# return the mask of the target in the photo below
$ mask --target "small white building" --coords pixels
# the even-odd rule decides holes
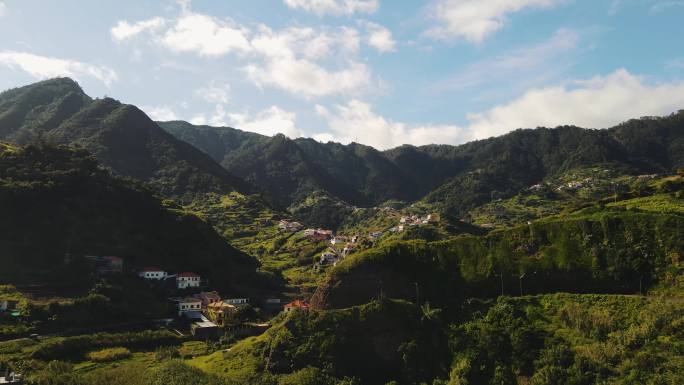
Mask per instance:
[[[18,300],[4,299],[0,299],[0,311],[11,311],[16,309],[19,303],[19,301]]]
[[[177,301],[178,315],[181,316],[185,313],[190,312],[201,312],[202,308],[202,304],[200,299],[191,297],[186,298],[182,298]]]
[[[177,275],[176,280],[177,288],[180,289],[193,288],[200,287],[201,280],[200,276],[194,273],[190,272],[183,272],[178,274]]]
[[[138,272],[139,278],[140,277],[147,280],[162,280],[166,278],[168,274],[168,273],[161,269],[154,267],[150,267],[148,268],[142,269],[142,270]]]
[[[224,299],[223,302],[234,306],[247,304],[249,301],[249,299],[247,298],[234,298],[230,299]]]

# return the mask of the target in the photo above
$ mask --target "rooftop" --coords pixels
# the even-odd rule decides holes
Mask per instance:
[[[289,303],[284,306],[287,307],[304,308],[308,308],[311,306],[305,301],[300,300],[296,300]]]

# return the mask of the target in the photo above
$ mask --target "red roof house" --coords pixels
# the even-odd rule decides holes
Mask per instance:
[[[305,301],[300,300],[296,300],[294,301],[289,303],[284,306],[284,311],[287,312],[298,309],[303,311],[307,311],[310,309],[310,305]]]

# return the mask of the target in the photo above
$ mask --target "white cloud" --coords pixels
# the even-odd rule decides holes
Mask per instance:
[[[369,68],[358,60],[362,39],[358,29],[348,27],[330,28],[290,27],[275,31],[263,24],[252,30],[236,24],[231,21],[191,12],[186,8],[177,19],[167,24],[166,30],[150,29],[154,36],[152,40],[176,52],[185,52],[214,57],[237,53],[246,64],[242,66],[251,82],[260,87],[274,87],[307,98],[359,91],[370,84],[371,77]],[[394,42],[389,31],[378,25],[368,23],[370,36],[364,40],[377,49],[385,52],[394,48]],[[128,38],[136,36],[131,30],[145,22],[132,24],[120,22],[125,28],[120,28],[119,34]]]
[[[474,43],[480,43],[491,34],[502,28],[505,23],[508,14],[518,12],[527,8],[541,8],[550,7],[559,3],[564,0],[489,0],[485,1],[479,0],[438,0],[431,11],[431,16],[440,24],[427,30],[426,35],[434,38],[448,40],[454,38],[461,38]]]
[[[132,24],[127,21],[119,21],[110,31],[113,40],[118,41],[124,41],[132,38],[144,32],[157,30],[163,27],[166,23],[164,19],[160,17],[157,17],[137,22]]]
[[[211,82],[195,91],[196,95],[204,100],[209,103],[222,104],[227,104],[229,100],[230,84],[219,84],[215,82]]]
[[[6,10],[7,8],[4,2],[0,1],[0,18],[1,18],[5,16],[7,11]]]
[[[335,15],[339,16],[344,15],[351,15],[355,13],[373,13],[377,11],[379,7],[379,0],[284,0],[284,3],[289,7],[295,9],[301,9],[308,12],[314,13],[320,16],[327,14]]]
[[[370,72],[364,63],[351,62],[346,68],[330,71],[311,61],[291,58],[283,58],[278,60],[269,60],[263,65],[252,64],[244,67],[249,79],[259,87],[272,86],[306,98],[317,97],[340,93],[349,93],[357,91],[369,84],[370,80]]]
[[[93,78],[102,81],[105,85],[109,86],[118,79],[117,73],[113,70],[104,66],[97,66],[73,60],[41,56],[23,52],[7,51],[0,51],[0,65],[13,69],[19,69],[38,79],[43,79],[61,76],[66,76],[78,79],[85,77]]]
[[[141,108],[152,120],[157,121],[167,121],[180,120],[178,116],[172,108],[168,106],[142,106]]]
[[[565,85],[530,90],[517,99],[507,104],[496,107],[484,113],[468,115],[470,139],[484,138],[502,134],[517,128],[532,128],[540,126],[553,127],[565,124],[572,124],[589,128],[607,128],[634,117],[650,115],[662,115],[681,109],[684,105],[684,81],[670,83],[652,84],[640,77],[631,74],[622,68],[606,76],[597,76],[587,80],[574,80]]]
[[[269,86],[278,88],[306,98],[356,91],[370,83],[370,73],[365,64],[357,62],[352,59],[357,53],[360,43],[359,32],[351,28],[343,28],[333,32],[329,31],[318,32],[310,28],[288,28],[277,33],[262,25],[259,34],[252,39],[253,52],[261,56],[262,62],[246,65],[245,70],[250,80],[259,87]],[[326,69],[318,62],[333,57],[345,64],[334,69]]]
[[[215,110],[208,118],[203,114],[197,114],[191,119],[191,123],[198,125],[228,126],[247,131],[269,136],[281,133],[289,137],[294,138],[303,136],[302,131],[296,127],[296,113],[284,110],[277,106],[272,106],[253,115],[248,112],[236,113],[231,113],[226,111],[223,105],[217,105]]]
[[[275,59],[300,57],[311,60],[323,59],[334,54],[345,55],[353,55],[357,53],[360,45],[359,33],[355,29],[343,27],[335,31],[325,30],[318,31],[309,27],[290,27],[276,32],[264,25],[260,25],[258,34],[251,41],[253,53]]]
[[[276,134],[281,133],[289,137],[294,138],[303,136],[302,132],[296,126],[296,113],[286,111],[276,106],[271,107],[258,113],[254,117],[246,113],[238,114],[227,114],[231,125],[235,127],[246,131],[255,132],[264,135],[272,136]]]
[[[364,22],[363,24],[367,30],[366,43],[377,50],[378,52],[385,53],[394,51],[396,46],[396,41],[393,39],[392,32],[384,26],[370,22]]]
[[[519,128],[552,127],[569,124],[587,128],[608,128],[635,117],[667,114],[684,108],[684,81],[669,83],[649,83],[644,78],[633,75],[622,68],[606,76],[597,76],[584,80],[575,80],[559,86],[532,89],[508,103],[500,105],[483,112],[469,114],[467,125],[412,125],[390,120],[374,112],[369,104],[354,99],[345,105],[337,105],[333,113],[321,105],[316,106],[316,112],[326,120],[331,131],[313,136],[319,140],[335,140],[345,143],[356,141],[383,149],[394,147],[406,143],[417,145],[433,143],[456,144],[501,135]]]
[[[246,52],[250,50],[247,30],[234,25],[232,21],[219,19],[208,15],[186,12],[177,19],[174,26],[167,31],[161,39],[163,45],[176,52],[191,52],[203,56],[221,56],[233,52]]]
[[[194,125],[205,125],[207,124],[207,120],[204,114],[196,114],[188,121]]]
[[[374,112],[369,104],[358,100],[352,100],[344,105],[336,105],[333,113],[321,105],[316,106],[316,110],[319,115],[325,118],[332,133],[323,133],[315,136],[316,140],[324,141],[335,140],[343,143],[358,142],[381,149],[386,149],[409,143],[409,144],[420,145],[434,143],[455,143],[462,134],[462,130],[457,126],[447,125],[410,125],[400,122],[391,121]]]

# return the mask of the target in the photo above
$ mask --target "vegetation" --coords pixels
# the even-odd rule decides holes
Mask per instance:
[[[504,385],[684,384],[684,143],[684,111],[667,117],[636,119],[606,130],[587,130],[575,127],[537,128],[457,146],[404,146],[382,152],[356,143],[345,145],[276,136],[270,138],[233,129],[191,125],[184,122],[152,122],[139,110],[110,99],[92,100],[70,79],[55,79],[0,93],[0,138],[12,144],[0,144],[0,297],[19,302],[19,311],[0,314],[0,367],[24,373],[28,384],[197,384],[208,385],[361,384]],[[170,271],[195,271],[223,295],[249,296],[253,305],[241,307],[235,320],[262,319],[268,312],[258,303],[267,298],[309,298],[313,309],[277,314],[265,334],[240,340],[231,333],[212,339],[183,337],[148,322],[171,314],[165,300],[180,294],[166,282],[151,284],[136,278],[130,270],[156,264]],[[314,268],[316,260],[331,244],[277,229],[279,219],[299,219],[308,227],[329,227],[339,234],[363,236],[357,251],[329,268]],[[97,275],[85,255],[119,255],[125,260],[124,274]],[[390,233],[402,216],[439,212],[439,219]],[[374,231],[385,232],[376,240],[366,236]],[[176,321],[172,327],[187,327],[187,322]]]
[[[561,291],[582,292],[639,293],[663,279],[672,269],[677,269],[679,255],[683,249],[684,217],[677,215],[602,209],[585,209],[568,217],[545,219],[503,231],[493,232],[484,237],[464,236],[441,242],[410,241],[389,243],[348,258],[336,267],[328,279],[319,289],[314,298],[319,307],[344,307],[364,303],[375,297],[381,289],[394,298],[416,299],[416,285],[420,285],[421,298],[440,304],[451,303],[473,296],[494,296],[498,294],[540,293]]]
[[[2,249],[0,278],[6,282],[37,283],[61,286],[68,285],[87,288],[94,282],[87,264],[81,257],[87,255],[117,255],[123,257],[127,268],[161,265],[170,270],[195,271],[209,277],[222,278],[222,282],[259,282],[250,279],[258,265],[257,261],[233,248],[201,219],[170,202],[163,202],[138,183],[130,180],[111,176],[109,172],[99,167],[94,158],[85,151],[66,147],[38,143],[10,152],[0,152],[0,215],[0,245]]]
[[[167,196],[179,197],[184,196],[189,197],[198,192],[229,192],[234,190],[247,191],[251,188],[241,180],[230,174],[197,149],[182,141],[176,139],[161,129],[141,111],[133,106],[123,104],[110,98],[91,100],[75,82],[66,78],[57,78],[0,93],[0,140],[25,145],[41,138],[60,144],[77,145],[92,152],[97,160],[117,173],[151,183],[155,190]]]
[[[127,358],[131,357],[131,352],[127,348],[119,347],[109,348],[95,351],[88,353],[87,357],[90,361],[97,362],[109,362],[116,361]]]

